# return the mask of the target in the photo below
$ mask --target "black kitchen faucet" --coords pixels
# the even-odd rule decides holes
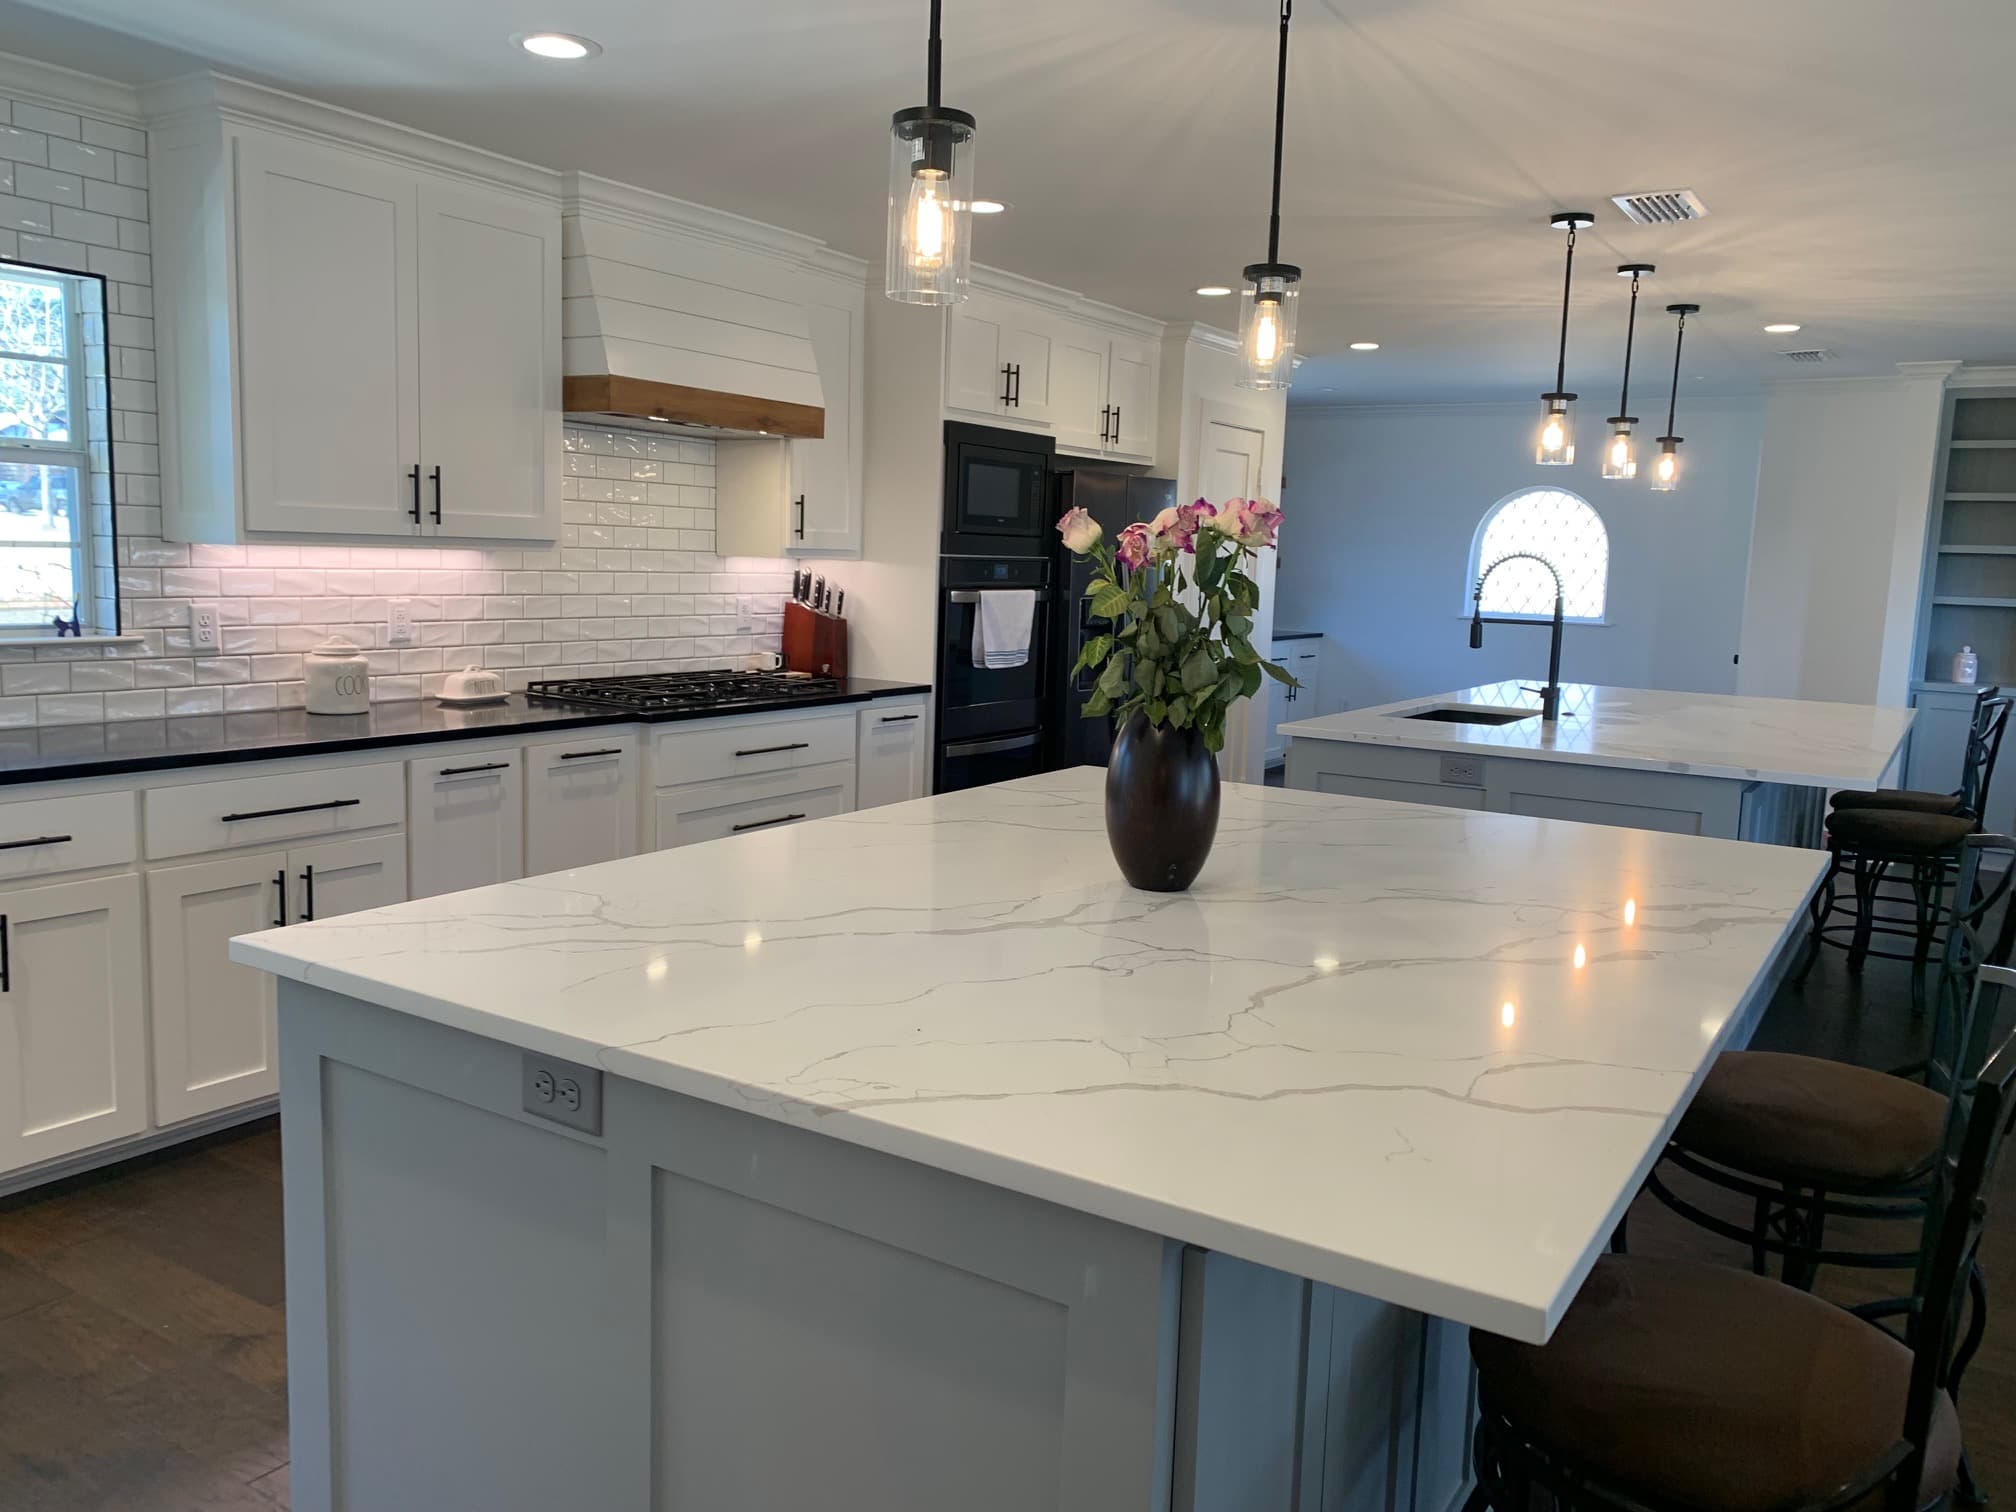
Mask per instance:
[[[1516,624],[1532,623],[1531,619],[1483,616],[1481,612],[1481,595],[1486,581],[1497,568],[1510,561],[1524,559],[1539,562],[1553,578],[1556,590],[1551,628],[1548,680],[1544,690],[1521,686],[1523,691],[1541,693],[1543,722],[1556,722],[1559,717],[1561,694],[1559,675],[1564,624],[1564,593],[1559,573],[1545,557],[1533,552],[1512,552],[1499,557],[1488,564],[1479,575],[1473,594],[1473,614],[1470,627],[1469,644],[1473,650],[1483,646],[1483,627],[1485,623]]]

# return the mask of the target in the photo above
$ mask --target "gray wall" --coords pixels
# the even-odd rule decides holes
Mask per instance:
[[[1605,520],[1611,551],[1607,625],[1569,627],[1564,648],[1564,679],[1614,685],[1733,693],[1756,492],[1763,410],[1757,401],[1692,402],[1680,415],[1686,474],[1674,494],[1653,494],[1644,481],[1604,482],[1597,473],[1606,406],[1584,401],[1578,427],[1578,461],[1573,467],[1539,467],[1531,459],[1538,403],[1478,406],[1291,408],[1288,422],[1276,625],[1325,633],[1325,704],[1357,707],[1514,677],[1541,679],[1547,666],[1545,629],[1494,627],[1481,651],[1469,651],[1461,607],[1472,536],[1485,510],[1509,492],[1533,486],[1563,486],[1591,501]]]

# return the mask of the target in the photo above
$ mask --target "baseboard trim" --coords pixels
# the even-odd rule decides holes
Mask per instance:
[[[6,1197],[186,1143],[270,1116],[278,1111],[278,1097],[274,1096],[190,1121],[0,1176],[0,1197]]]

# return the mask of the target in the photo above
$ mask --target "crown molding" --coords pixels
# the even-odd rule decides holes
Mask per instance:
[[[1947,387],[1954,388],[2002,387],[2016,385],[2016,365],[1956,364],[1953,371],[1947,379]]]
[[[1066,318],[1094,324],[1112,331],[1160,342],[1166,329],[1164,322],[1088,298],[1074,291],[1035,280],[998,268],[975,264],[971,284],[977,289],[1039,306]]]
[[[132,128],[144,128],[145,122],[140,90],[112,80],[42,62],[13,53],[0,53],[0,94],[48,108],[85,115]]]
[[[646,232],[693,236],[737,250],[772,256],[853,284],[865,282],[870,267],[865,260],[842,253],[817,238],[706,206],[570,169],[561,175],[561,206],[563,215],[588,215],[621,223]]]
[[[562,177],[555,170],[492,153],[405,126],[215,72],[200,72],[150,85],[139,92],[148,127],[155,130],[198,124],[208,120],[286,131],[310,139],[343,146],[409,165],[417,162],[447,175],[494,185],[557,202]]]
[[[1917,361],[1896,363],[1895,368],[1900,378],[1907,382],[1916,383],[1929,382],[1944,385],[1963,367],[1962,362],[1956,361]]]
[[[1191,321],[1172,323],[1165,327],[1165,335],[1184,344],[1227,353],[1236,353],[1239,348],[1236,334],[1202,322]]]

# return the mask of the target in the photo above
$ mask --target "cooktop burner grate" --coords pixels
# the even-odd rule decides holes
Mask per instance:
[[[780,672],[742,672],[720,670],[622,676],[534,680],[527,685],[528,698],[599,706],[643,713],[680,710],[725,709],[752,703],[771,704],[792,699],[829,696],[845,690],[839,678],[815,676],[793,676]]]

